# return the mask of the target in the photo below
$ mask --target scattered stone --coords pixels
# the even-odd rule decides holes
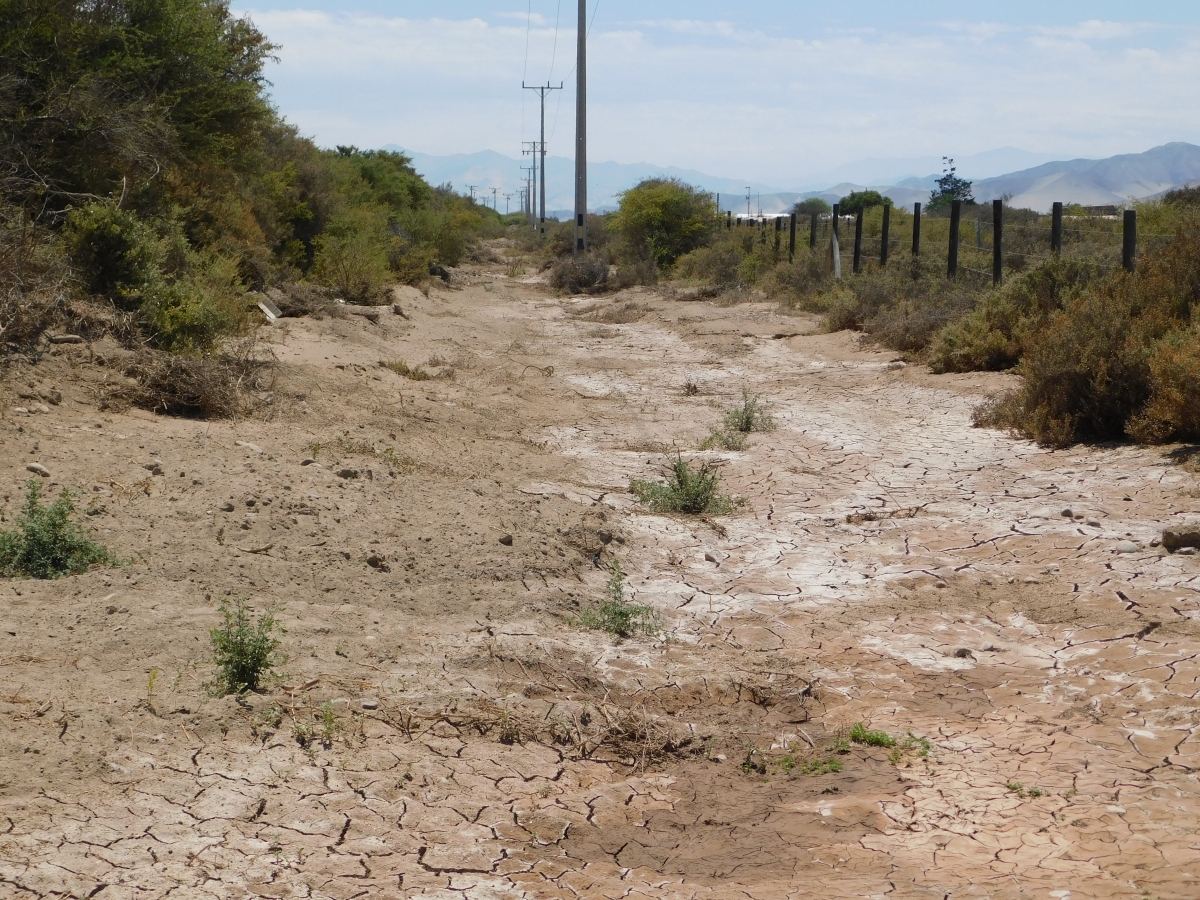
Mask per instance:
[[[155,459],[143,466],[146,470],[150,471],[153,476],[164,476],[163,462],[160,460]]]
[[[1070,508],[1066,508],[1061,511],[1061,516],[1068,519],[1073,519],[1075,515],[1073,510]]]
[[[944,589],[948,587],[947,583],[939,580],[935,583],[934,587],[937,589]]]
[[[14,412],[20,414],[29,414],[30,410],[26,407],[17,406],[19,407],[14,407]]]
[[[118,613],[118,607],[115,605],[110,605],[106,607],[106,615],[112,615]]]
[[[361,700],[361,705],[364,710],[376,710],[379,706],[379,701],[373,698],[365,698]]]
[[[408,319],[407,314],[403,310],[399,303],[393,303],[392,306],[392,310],[394,314],[399,316],[404,319]]]
[[[597,534],[602,544],[607,545],[612,542],[613,538],[612,532],[606,529],[600,529]]]
[[[40,398],[49,404],[57,406],[61,404],[63,396],[58,390],[50,390],[39,393]]]
[[[226,512],[233,512],[235,508],[234,504],[230,501],[227,501],[220,506],[221,511]]]
[[[57,334],[48,336],[51,344],[81,344],[85,343],[85,339],[79,335],[67,334]]]
[[[44,414],[50,414],[50,408],[44,404],[40,404],[32,409],[36,412]]]
[[[1176,553],[1181,556],[1188,556],[1197,555],[1198,551],[1196,547],[1188,546],[1179,549]]]
[[[952,657],[962,659],[975,659],[973,652],[968,648],[958,648],[953,651]]]
[[[261,454],[263,453],[263,449],[252,443],[240,441],[235,441],[235,445],[250,450],[255,453]]]
[[[714,553],[710,552],[705,552],[704,559],[709,562],[720,566],[720,560]]]
[[[316,464],[317,460],[313,458],[309,457],[302,460],[300,464],[302,466],[310,466]]]
[[[513,546],[514,540],[512,534],[502,534],[499,539],[499,543],[505,546]]]
[[[386,557],[378,554],[372,554],[367,558],[367,562],[370,567],[383,572],[389,572],[390,568],[387,563]]]
[[[1090,519],[1086,521],[1087,527],[1092,527],[1097,528],[1101,527],[1101,523],[1095,519]]]
[[[1123,554],[1137,553],[1141,549],[1139,545],[1131,541],[1122,541],[1117,544],[1115,548],[1115,552]]]
[[[26,466],[27,471],[38,475],[44,478],[49,478],[51,475],[50,471],[40,463],[31,463]]]
[[[338,477],[348,480],[353,480],[359,478],[359,470],[346,468],[340,470],[336,473]]]
[[[1184,529],[1168,529],[1163,532],[1162,539],[1162,545],[1169,551],[1173,552],[1185,547],[1200,548],[1200,528],[1188,528]]]

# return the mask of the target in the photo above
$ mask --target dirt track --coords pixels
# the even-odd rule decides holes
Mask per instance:
[[[1198,480],[1155,450],[1084,448],[1055,454],[970,425],[970,408],[1003,377],[933,377],[761,304],[723,308],[640,292],[602,300],[553,298],[542,285],[506,279],[502,263],[461,273],[459,289],[401,297],[407,318],[287,320],[263,332],[285,366],[270,421],[207,424],[96,410],[89,387],[112,373],[84,346],[10,373],[0,435],[10,512],[35,460],[86,496],[90,525],[132,565],[57,582],[0,585],[0,897],[150,897],[779,898],[788,897],[1195,898],[1200,892],[1200,556],[1169,555],[1152,544],[1165,526],[1200,521]],[[239,701],[208,696],[207,638],[221,593],[232,590],[282,607],[288,661],[268,693]],[[628,493],[629,478],[658,475],[669,449],[722,461],[726,487],[747,501],[738,514],[702,522],[643,514]],[[633,598],[663,611],[667,639],[619,641],[571,626],[571,615],[600,596],[614,555],[623,563]],[[768,398],[779,427],[740,453],[694,451],[743,387]],[[898,737],[906,748],[829,749],[859,720]],[[412,383],[377,365],[382,358],[421,363],[444,378]],[[296,726],[318,725],[325,700],[337,719],[328,741],[299,746]],[[66,396],[46,414],[11,412],[50,387]],[[803,775],[807,763],[833,759],[842,771]]]

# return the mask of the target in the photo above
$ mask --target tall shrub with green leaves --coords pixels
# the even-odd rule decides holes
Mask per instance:
[[[711,194],[677,179],[652,178],[645,180],[621,195],[620,207],[609,219],[609,229],[619,237],[624,253],[636,259],[651,259],[662,267],[670,267],[683,255],[706,244],[718,224],[715,201]]]
[[[256,621],[252,621],[247,598],[234,595],[222,599],[220,606],[222,625],[209,631],[213,657],[218,669],[214,689],[221,694],[238,694],[258,690],[263,679],[278,661],[279,633],[283,630],[273,611],[269,609],[260,614]]]

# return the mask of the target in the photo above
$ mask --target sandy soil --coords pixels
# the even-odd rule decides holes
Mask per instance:
[[[399,295],[406,317],[285,320],[261,331],[283,364],[269,418],[207,424],[96,408],[96,385],[116,377],[103,347],[70,346],[11,370],[0,388],[2,484],[10,517],[34,461],[49,468],[48,488],[74,487],[89,525],[130,564],[59,581],[0,583],[0,898],[524,898],[1193,898],[1200,895],[1200,556],[1168,555],[1155,542],[1164,527],[1200,520],[1198,481],[1157,450],[1120,447],[1051,452],[969,424],[971,407],[1004,376],[936,377],[762,303],[723,308],[637,291],[605,299],[559,297],[498,263],[458,272],[456,288]],[[287,659],[262,695],[214,698],[208,635],[226,591],[280,608]],[[660,477],[667,450],[720,462],[726,488],[746,501],[739,512],[710,521],[647,515],[629,495],[630,477]],[[622,641],[572,624],[581,609],[600,600],[613,558],[626,569],[631,598],[662,611],[665,635]],[[695,450],[743,388],[767,397],[778,426],[740,453]],[[899,738],[895,750],[844,741],[858,721]],[[414,383],[378,365],[398,358],[441,377]]]

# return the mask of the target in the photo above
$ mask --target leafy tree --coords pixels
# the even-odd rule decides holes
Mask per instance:
[[[610,229],[622,239],[627,250],[636,258],[652,260],[660,266],[669,267],[681,256],[705,244],[717,224],[715,200],[711,194],[677,179],[652,178],[644,181],[622,194],[619,210],[611,216]]]
[[[959,200],[970,205],[975,202],[971,182],[957,176],[954,159],[946,157],[943,176],[936,181],[937,187],[931,194],[930,200],[928,205],[930,210],[935,210],[949,207],[954,200]]]
[[[819,197],[814,197],[802,200],[794,204],[793,211],[798,217],[803,216],[810,216],[815,213],[818,214],[826,214],[831,213],[832,209],[829,203]]]
[[[864,190],[850,193],[840,201],[840,213],[847,215],[856,215],[859,211],[888,204],[890,202],[878,192],[873,190]]]

